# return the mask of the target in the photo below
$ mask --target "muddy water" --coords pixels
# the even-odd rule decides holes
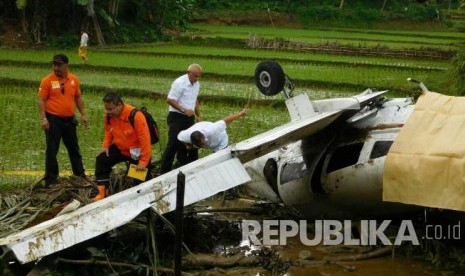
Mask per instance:
[[[353,261],[341,261],[329,263],[321,263],[324,257],[331,257],[345,255],[352,255],[370,252],[374,249],[367,246],[309,246],[302,244],[298,238],[288,238],[286,246],[273,246],[271,247],[278,255],[284,263],[290,263],[289,267],[286,267],[285,272],[277,273],[259,267],[255,268],[235,268],[207,273],[201,273],[201,275],[283,275],[291,276],[324,275],[361,275],[365,276],[380,275],[459,275],[448,271],[440,271],[436,269],[429,263],[404,256],[395,252],[383,256],[365,260]],[[255,204],[255,201],[245,199],[223,200],[220,198],[214,198],[202,203],[213,208],[232,208],[236,207],[243,208],[249,207]],[[270,219],[267,213],[263,215],[240,213],[224,213],[220,216],[227,217],[232,221],[239,222],[243,219],[252,220],[257,220]],[[286,219],[282,217],[279,219]]]
[[[336,276],[343,275],[356,275],[371,276],[375,275],[380,276],[384,275],[389,276],[394,275],[398,276],[407,275],[446,275],[441,272],[436,272],[430,267],[422,263],[404,259],[396,258],[392,259],[387,257],[372,260],[350,263],[345,262],[343,263],[310,268],[291,268],[285,275],[293,276],[328,275]]]
[[[341,275],[361,275],[365,276],[380,275],[443,275],[443,272],[437,271],[429,264],[417,260],[409,259],[404,256],[394,255],[385,256],[372,259],[350,262],[339,262],[331,264],[320,265],[314,266],[310,265],[301,267],[291,267],[285,275],[291,276],[324,275],[330,275],[334,276]],[[321,246],[311,247],[300,244],[300,241],[292,240],[288,245],[277,249],[281,256],[286,259],[294,260],[298,260],[302,258],[308,258],[312,260],[319,260],[326,256],[333,255],[339,255],[335,253],[342,253],[337,246]],[[360,251],[355,247],[350,250],[351,252],[363,251],[362,247]]]

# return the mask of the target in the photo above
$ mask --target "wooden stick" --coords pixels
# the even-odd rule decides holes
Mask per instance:
[[[148,265],[142,264],[133,264],[117,262],[104,261],[92,259],[84,260],[74,260],[58,257],[56,261],[65,263],[74,264],[88,264],[93,265],[91,264],[102,265],[108,265],[118,267],[123,267],[133,269],[138,269],[141,267],[146,268],[144,269],[152,270],[152,267]],[[157,270],[161,272],[174,274],[174,270],[169,268],[161,267],[157,267]],[[191,276],[194,274],[183,272],[182,271],[182,275]]]

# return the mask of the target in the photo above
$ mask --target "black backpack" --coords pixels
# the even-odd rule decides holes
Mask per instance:
[[[141,111],[144,116],[146,120],[147,124],[149,128],[151,143],[152,145],[158,142],[160,137],[159,133],[159,129],[156,122],[151,114],[147,111],[146,107],[142,107],[141,109],[134,108],[131,112],[129,117],[129,121],[134,129],[134,118],[137,111]]]

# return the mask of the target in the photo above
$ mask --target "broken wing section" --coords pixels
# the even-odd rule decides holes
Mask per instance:
[[[160,213],[165,213],[176,209],[176,181],[178,170],[164,175],[94,203],[87,205],[82,208],[47,221],[0,240],[0,245],[5,245],[13,251],[17,259],[22,263],[27,263],[87,240],[109,231],[127,223],[137,216],[142,211],[152,206]],[[190,204],[225,190],[244,183],[251,179],[238,159],[230,159],[230,153],[224,152],[206,160],[200,160],[190,167],[183,167],[182,171],[186,174],[186,182],[185,205]],[[197,172],[199,167],[204,168]]]
[[[271,131],[266,132],[239,143],[233,147],[233,153],[244,163],[248,162],[263,155],[290,143],[295,142],[309,135],[317,133],[333,122],[343,112],[340,110],[328,112],[310,117],[308,117],[277,127]]]

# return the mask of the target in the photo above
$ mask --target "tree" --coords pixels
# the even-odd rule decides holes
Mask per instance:
[[[465,5],[465,0],[459,0],[458,5],[458,10],[462,9]]]
[[[87,16],[91,18],[93,24],[95,37],[96,37],[98,45],[103,46],[101,45],[105,45],[105,41],[101,30],[97,16],[95,12],[94,0],[78,0],[78,4],[84,6],[86,6],[85,7],[87,11]]]
[[[16,5],[20,13],[20,17],[21,27],[23,34],[26,35],[28,34],[28,26],[26,16],[26,11],[25,11],[27,4],[27,0],[16,0]]]
[[[381,12],[382,10],[383,12],[386,5],[388,0],[384,0],[381,8]]]

